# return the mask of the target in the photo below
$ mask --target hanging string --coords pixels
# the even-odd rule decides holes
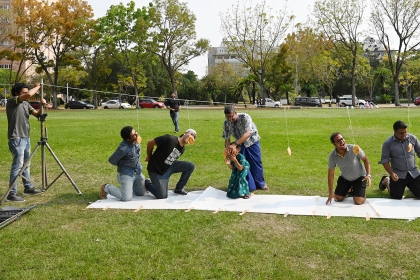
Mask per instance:
[[[292,152],[291,153],[290,143],[288,131],[288,120],[286,110],[286,108],[284,108],[284,111],[286,123],[286,133],[288,145],[287,150],[286,150],[288,155],[291,156]]]
[[[357,145],[354,137],[354,133],[352,125],[352,123],[350,115],[349,107],[347,107],[348,116],[349,120],[349,127],[351,131],[353,143],[354,143],[353,149],[353,153],[356,155],[358,155],[360,151],[360,149],[358,145]]]
[[[139,117],[139,112],[138,112],[140,108],[139,103],[139,99],[137,95],[136,100],[136,108],[135,108],[137,116],[137,132],[140,133]]]
[[[355,140],[354,135],[352,124],[351,116],[350,115],[349,106],[345,107],[347,108],[347,110],[349,121],[349,127],[351,131],[353,143],[356,144]]]
[[[139,109],[139,108],[134,109],[136,110],[137,116],[137,130],[140,134],[139,130],[140,132],[139,119],[139,111],[138,113]]]
[[[412,127],[410,115],[410,106],[407,107],[408,121],[408,125],[407,123],[408,128]]]
[[[184,105],[185,105],[187,109],[187,113],[189,125],[188,127],[190,128],[191,127],[190,120],[189,111],[188,104],[189,106],[189,102],[190,101],[186,100],[184,101]]]

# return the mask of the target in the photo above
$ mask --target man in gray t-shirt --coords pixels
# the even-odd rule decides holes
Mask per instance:
[[[35,87],[30,90],[26,84],[18,83],[13,86],[12,91],[12,97],[7,100],[6,110],[8,122],[8,141],[9,149],[12,154],[13,160],[10,173],[9,185],[10,191],[7,197],[7,201],[23,202],[25,200],[17,194],[17,178],[24,164],[30,158],[30,130],[29,115],[31,114],[38,117],[40,113],[36,110],[26,101],[39,91],[40,85],[35,83]],[[29,164],[22,173],[22,180],[24,187],[24,194],[37,194],[41,192],[33,188],[30,178]],[[45,105],[45,100],[43,98],[41,102],[44,107]]]
[[[358,145],[347,145],[345,140],[339,132],[335,132],[330,137],[330,141],[335,147],[329,156],[328,165],[328,178],[329,196],[325,204],[330,204],[333,198],[338,202],[342,202],[350,191],[353,196],[353,200],[355,204],[359,205],[364,203],[366,198],[366,187],[370,185],[371,181],[370,168],[370,163],[363,150]],[[341,173],[337,181],[337,185],[335,191],[333,192],[334,175],[336,166],[340,169]],[[363,161],[363,165],[362,165],[361,161]]]

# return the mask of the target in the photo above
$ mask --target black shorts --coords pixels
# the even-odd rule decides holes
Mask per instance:
[[[362,176],[357,179],[353,181],[349,181],[340,176],[337,181],[337,185],[334,193],[337,195],[341,196],[346,197],[351,187],[353,187],[353,191],[352,192],[354,197],[365,197],[366,191],[366,185],[367,181],[361,181],[366,177]]]
[[[420,198],[420,175],[415,178],[414,178],[408,173],[405,179],[400,179],[394,182],[391,178],[390,181],[390,194],[391,198],[398,199],[402,199],[404,194],[405,188],[407,186],[416,198]]]

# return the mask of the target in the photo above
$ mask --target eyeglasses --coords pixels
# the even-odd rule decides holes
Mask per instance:
[[[192,137],[193,136],[194,139],[196,139],[196,134],[195,134],[191,132],[189,133]]]
[[[228,120],[232,120],[234,116],[235,113],[231,113],[230,115],[225,115],[226,119]]]
[[[334,142],[338,144],[342,142],[345,142],[345,139],[343,138],[339,138],[341,139],[338,139]]]

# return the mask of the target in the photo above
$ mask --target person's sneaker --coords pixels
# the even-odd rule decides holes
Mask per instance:
[[[183,189],[176,189],[175,188],[174,193],[182,195],[186,195],[189,193],[187,192]]]
[[[7,196],[7,201],[20,202],[24,202],[25,200],[21,197],[18,195],[14,193],[12,193]]]
[[[386,185],[387,184],[383,184],[384,180],[389,176],[382,176],[382,177],[379,183],[379,188],[382,192],[383,191],[387,188]]]
[[[383,186],[384,184],[386,191],[387,189],[388,194],[390,194],[390,177],[387,176],[384,180],[383,182]]]
[[[102,185],[100,189],[100,195],[99,193],[100,198],[105,199],[107,199],[107,192],[105,190],[105,186],[107,185],[106,183]]]
[[[24,192],[22,193],[32,195],[41,194],[42,192],[32,187],[33,188],[28,188],[24,189]]]
[[[151,183],[152,182],[148,179],[145,179],[145,186],[146,190],[150,192],[149,187],[149,186]]]

